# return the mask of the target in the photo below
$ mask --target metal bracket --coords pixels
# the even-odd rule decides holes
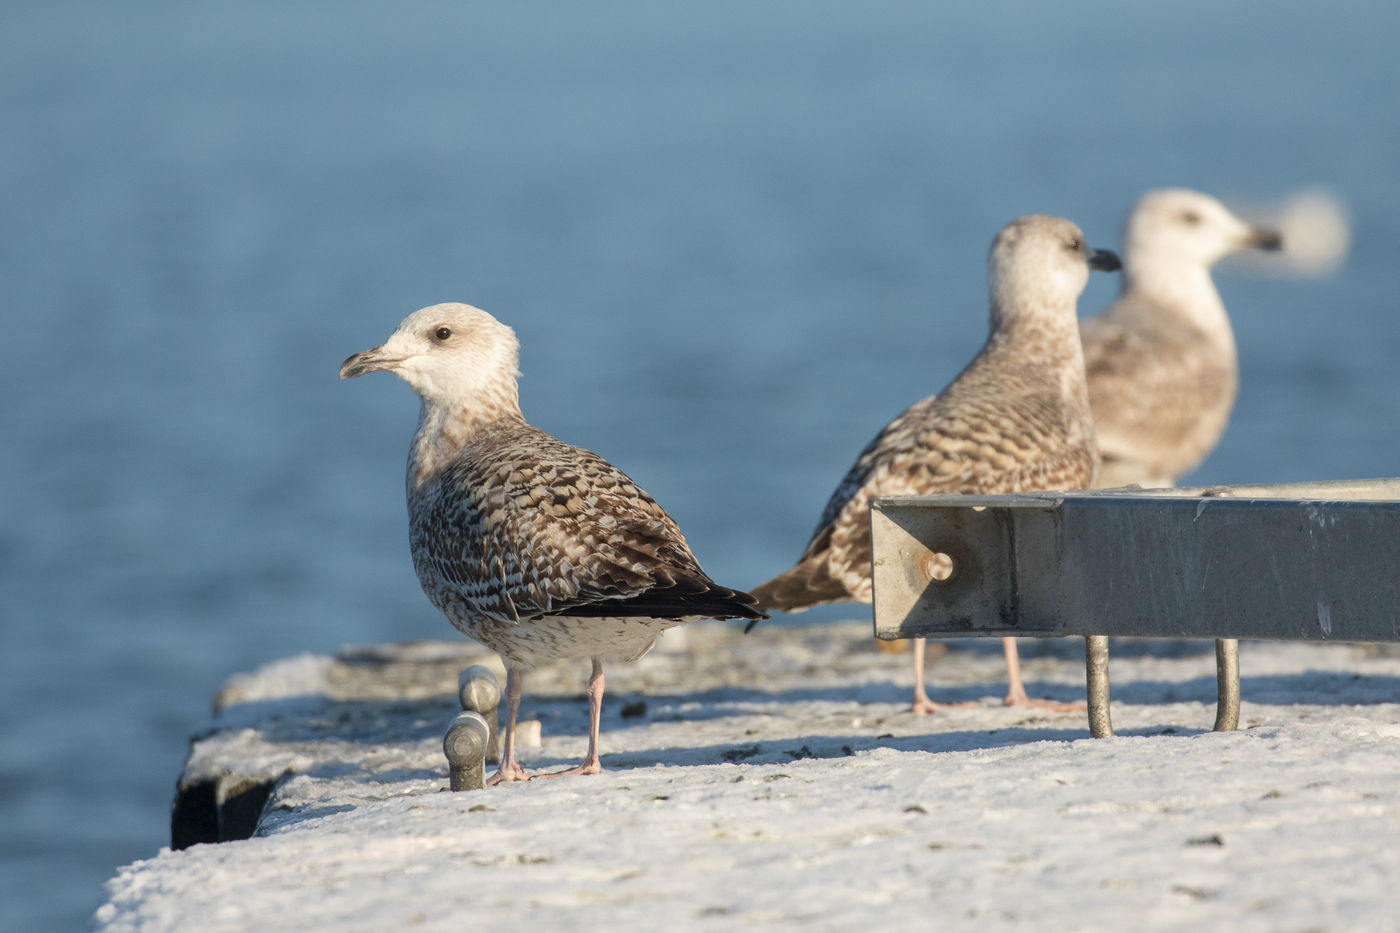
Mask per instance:
[[[942,496],[875,499],[871,511],[875,628],[877,638],[997,636],[1131,636],[1217,638],[1219,700],[1216,729],[1233,729],[1238,719],[1238,669],[1234,638],[1400,642],[1400,478],[1364,481],[1150,490],[1136,488],[995,496]],[[1095,735],[1109,734],[1106,642],[1087,645],[1091,728]]]

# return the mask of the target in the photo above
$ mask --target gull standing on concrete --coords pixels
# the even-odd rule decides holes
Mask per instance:
[[[1212,197],[1191,190],[1161,189],[1142,195],[1128,217],[1124,246],[1123,293],[1104,313],[1081,323],[1089,394],[1102,457],[1099,485],[1110,487],[1136,484],[1149,489],[1172,486],[1213,451],[1225,429],[1239,386],[1236,344],[1225,308],[1211,277],[1211,266],[1229,254],[1246,248],[1280,250],[1283,238],[1275,231],[1249,226]],[[1216,639],[1218,677],[1222,700],[1215,728],[1233,730],[1238,717],[1238,644],[1236,639]]]
[[[342,380],[384,369],[407,381],[422,401],[408,462],[407,489],[412,560],[426,595],[457,629],[500,653],[507,669],[507,718],[500,767],[490,784],[528,778],[515,758],[513,738],[524,673],[543,661],[580,657],[593,659],[587,690],[590,712],[589,746],[582,765],[550,776],[600,773],[599,739],[604,660],[635,660],[646,654],[664,630],[684,622],[709,618],[763,618],[750,594],[717,585],[704,573],[672,518],[624,473],[593,453],[565,443],[525,422],[518,403],[518,343],[512,330],[481,309],[450,302],[422,309],[407,317],[383,345],[349,357],[339,369]]]
[[[830,603],[872,601],[869,500],[881,496],[945,494],[991,494],[1093,487],[1099,461],[1084,375],[1084,365],[1076,318],[1076,301],[1086,286],[1090,269],[1113,270],[1120,266],[1113,252],[1086,248],[1080,228],[1065,219],[1035,215],[1014,220],[998,233],[989,251],[990,335],[982,350],[942,393],[917,402],[884,428],[861,453],[828,502],[812,538],[796,566],[752,591],[762,608],[795,611]],[[1003,640],[1008,668],[1007,705],[1068,710],[1083,706],[1028,699],[1021,679],[1015,638]],[[924,639],[914,639],[914,713],[929,713],[940,706],[929,699],[923,687]]]
[[[1120,296],[1102,315],[1080,323],[1090,400],[1102,459],[1100,485],[1107,487],[1136,484],[1149,488],[1171,486],[1200,463],[1216,446],[1228,421],[1239,383],[1236,344],[1225,308],[1210,276],[1211,266],[1230,253],[1247,248],[1278,250],[1282,238],[1272,230],[1250,227],[1210,196],[1183,189],[1162,189],[1145,194],[1128,217],[1123,252],[1123,288]]]

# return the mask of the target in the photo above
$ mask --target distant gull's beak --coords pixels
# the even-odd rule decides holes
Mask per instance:
[[[1280,233],[1266,228],[1252,228],[1246,237],[1243,245],[1269,251],[1277,251],[1283,248],[1283,239]]]
[[[1092,270],[1109,272],[1120,270],[1122,266],[1120,259],[1112,250],[1090,248],[1086,257],[1088,265]]]
[[[403,358],[386,356],[382,346],[349,356],[344,362],[339,369],[339,379],[345,379],[356,378],[370,372],[392,369],[402,362]]]

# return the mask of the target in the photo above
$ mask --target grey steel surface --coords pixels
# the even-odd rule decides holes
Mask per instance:
[[[1215,731],[1236,730],[1241,709],[1237,637],[1315,640],[1400,641],[1400,479],[1341,482],[1150,490],[1131,488],[1082,492],[980,497],[950,496],[874,500],[871,511],[876,636],[886,638],[986,635],[1085,635],[1089,730],[1095,738],[1111,737],[1108,635],[1216,638],[1218,704]],[[931,572],[945,565],[935,554],[952,559],[952,575]]]
[[[1204,489],[1122,490],[1000,496],[948,496],[878,499],[871,504],[876,637],[1124,635],[1167,637],[1256,638],[1400,642],[1400,479]],[[933,581],[923,571],[933,550],[950,555],[955,569],[947,581]]]

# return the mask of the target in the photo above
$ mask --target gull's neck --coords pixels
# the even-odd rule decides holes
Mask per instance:
[[[1209,267],[1203,263],[1172,259],[1168,257],[1135,256],[1130,250],[1123,274],[1123,297],[1140,297],[1146,306],[1152,308],[1154,314],[1166,313],[1192,324],[1207,335],[1233,344],[1233,338],[1225,308],[1211,277]],[[1129,307],[1136,307],[1138,302],[1124,302]]]
[[[1093,436],[1082,345],[1079,335],[1074,304],[1060,308],[1051,302],[1042,302],[1037,305],[1021,303],[1014,315],[1002,314],[994,303],[992,310],[990,336],[977,360],[1004,379],[1007,375],[1026,386],[1052,387],[1062,406],[1066,434],[1075,444],[1082,435]]]
[[[438,476],[476,437],[491,426],[506,422],[524,422],[516,393],[510,392],[485,400],[475,400],[468,404],[449,405],[424,399],[421,405],[417,428],[411,444],[407,472],[407,491],[410,498]]]
[[[1018,354],[1024,354],[1058,367],[1067,366],[1082,373],[1084,367],[1082,345],[1079,337],[1075,307],[1058,307],[1052,302],[1037,302],[1019,308],[1015,314],[1007,314],[995,303],[991,310],[991,328],[985,352],[999,354],[1014,350]]]

